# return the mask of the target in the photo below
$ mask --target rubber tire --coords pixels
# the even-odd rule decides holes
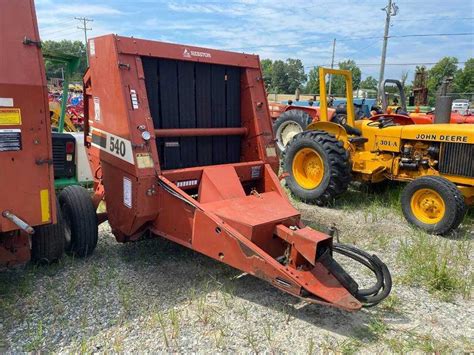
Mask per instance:
[[[280,115],[276,120],[273,125],[273,131],[276,139],[278,151],[283,152],[287,147],[282,147],[283,143],[279,139],[277,135],[278,129],[280,126],[287,122],[293,122],[298,124],[301,128],[303,132],[312,121],[311,117],[306,111],[296,109],[292,109],[285,112]]]
[[[64,255],[65,240],[64,225],[60,208],[58,201],[56,199],[57,223],[55,224],[51,224],[39,226],[35,228],[35,232],[31,239],[32,244],[31,255],[31,260],[36,263],[40,263],[49,264],[58,261]]]
[[[284,168],[288,175],[286,179],[287,185],[291,192],[300,199],[307,202],[311,202],[321,206],[331,204],[336,198],[347,190],[348,186],[352,179],[351,174],[351,165],[348,152],[345,149],[342,142],[338,141],[333,135],[323,131],[305,131],[295,136],[288,145],[285,153]],[[297,152],[304,148],[311,148],[317,151],[324,162],[325,172],[321,184],[315,188],[310,190],[302,188],[295,180],[292,169],[293,160]]]
[[[467,211],[467,207],[463,196],[455,184],[443,177],[437,176],[423,176],[412,181],[403,189],[401,196],[401,203],[403,213],[408,222],[430,233],[438,235],[445,235],[449,233],[460,225]],[[423,188],[428,188],[434,190],[441,196],[444,201],[446,209],[445,215],[439,223],[434,225],[425,224],[416,218],[411,209],[411,198],[416,191]]]
[[[66,226],[70,228],[70,243],[66,245],[66,252],[67,254],[83,258],[92,254],[97,244],[98,238],[98,223],[96,211],[93,204],[92,199],[88,191],[84,188],[77,185],[69,186],[62,190],[59,196],[59,200]]]

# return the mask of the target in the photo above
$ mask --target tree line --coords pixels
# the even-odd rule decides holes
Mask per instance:
[[[261,62],[262,70],[267,92],[293,94],[298,88],[302,93],[313,94],[319,94],[319,67],[314,67],[306,74],[301,60],[289,58],[285,61],[279,60],[263,59]],[[454,78],[450,90],[457,93],[474,93],[474,58],[471,58],[464,63],[464,68],[460,68],[458,59],[454,57],[444,57],[435,64],[431,69],[421,66],[416,67],[415,72],[426,71],[426,84],[429,94],[429,104],[433,106],[436,94],[444,78],[449,77]],[[48,41],[42,42],[43,49],[47,50],[76,55],[80,57],[80,66],[73,75],[72,80],[81,80],[87,66],[86,61],[86,49],[83,42],[66,40],[58,41]],[[377,90],[378,81],[370,75],[361,81],[361,71],[354,60],[346,60],[338,63],[336,67],[352,71],[353,89],[360,89]],[[334,76],[332,82],[332,94],[342,96],[346,93],[344,79],[339,76]],[[61,77],[61,64],[53,63],[46,59],[45,63],[47,77]],[[415,87],[421,85],[414,80],[410,83],[407,82],[408,72],[403,72],[400,78],[393,78],[401,81],[407,94]]]
[[[281,94],[293,94],[298,88],[302,93],[311,94],[319,94],[319,66],[314,67],[306,74],[301,60],[288,58],[286,61],[279,60],[263,59],[261,62],[262,70],[267,92]],[[453,79],[450,91],[457,93],[474,93],[474,58],[471,58],[465,62],[464,68],[460,68],[458,59],[455,57],[445,57],[439,60],[430,70],[423,66],[417,66],[415,72],[425,72],[426,82],[425,84],[429,93],[429,104],[433,106],[436,94],[444,78],[448,77]],[[379,81],[370,75],[361,81],[361,71],[354,60],[346,60],[338,63],[337,68],[352,71],[352,76],[353,88],[358,89],[377,90]],[[345,85],[344,78],[340,76],[334,76],[332,80],[332,94],[339,96],[345,96]],[[408,72],[404,70],[400,78],[392,78],[400,80],[407,95],[413,90],[413,87],[419,87],[422,83],[416,83],[414,78],[411,84],[407,82],[408,76]]]

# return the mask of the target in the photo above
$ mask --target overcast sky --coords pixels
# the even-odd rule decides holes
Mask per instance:
[[[83,39],[83,32],[76,27],[81,24],[73,17],[87,17],[92,19],[90,37],[111,33],[149,39],[260,54],[261,58],[280,59],[301,58],[307,73],[313,65],[329,65],[331,60],[332,40],[336,38],[336,62],[347,59],[354,59],[360,66],[364,77],[371,75],[377,77],[380,57],[385,19],[385,14],[381,9],[387,5],[387,0],[320,0],[255,0],[207,1],[113,0],[84,0],[78,1],[36,0],[38,20],[42,40]],[[399,14],[392,18],[391,35],[474,33],[474,0],[398,0]],[[397,37],[389,39],[387,63],[433,63],[445,56],[456,56],[461,63],[474,55],[474,35],[463,36]],[[401,66],[388,64],[385,77],[400,78],[402,71],[408,71],[411,79],[416,65]]]

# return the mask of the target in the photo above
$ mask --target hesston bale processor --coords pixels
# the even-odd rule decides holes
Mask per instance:
[[[95,205],[105,198],[109,223],[117,240],[123,242],[139,240],[146,230],[197,251],[267,281],[279,289],[311,302],[331,305],[347,310],[358,310],[364,304],[376,304],[388,295],[391,285],[390,275],[385,265],[374,256],[367,255],[367,264],[377,276],[378,283],[371,289],[359,290],[357,284],[332,257],[334,249],[350,256],[357,252],[360,258],[364,253],[343,245],[333,245],[332,237],[304,226],[297,210],[290,205],[275,174],[279,164],[272,135],[271,124],[258,56],[107,35],[89,40],[90,66],[84,77],[85,88],[86,140],[95,181]]]

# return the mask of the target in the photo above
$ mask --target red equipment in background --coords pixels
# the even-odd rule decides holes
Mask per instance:
[[[0,51],[1,55],[0,76],[0,266],[9,266],[25,262],[30,259],[30,242],[28,234],[34,234],[31,238],[33,258],[37,260],[52,260],[60,257],[63,252],[64,244],[59,226],[51,224],[57,221],[52,161],[51,132],[47,96],[46,80],[33,1],[27,0],[0,0]]]
[[[105,198],[109,222],[118,242],[137,241],[147,230],[267,281],[279,289],[311,302],[326,304],[349,310],[357,310],[365,303],[376,304],[390,293],[390,276],[385,266],[380,262],[382,278],[377,289],[370,296],[360,294],[356,283],[331,257],[336,248],[330,236],[313,230],[302,223],[300,215],[290,204],[275,173],[279,166],[258,56],[109,35],[89,40],[90,67],[84,77],[85,89],[85,137],[95,181],[95,205]]]

